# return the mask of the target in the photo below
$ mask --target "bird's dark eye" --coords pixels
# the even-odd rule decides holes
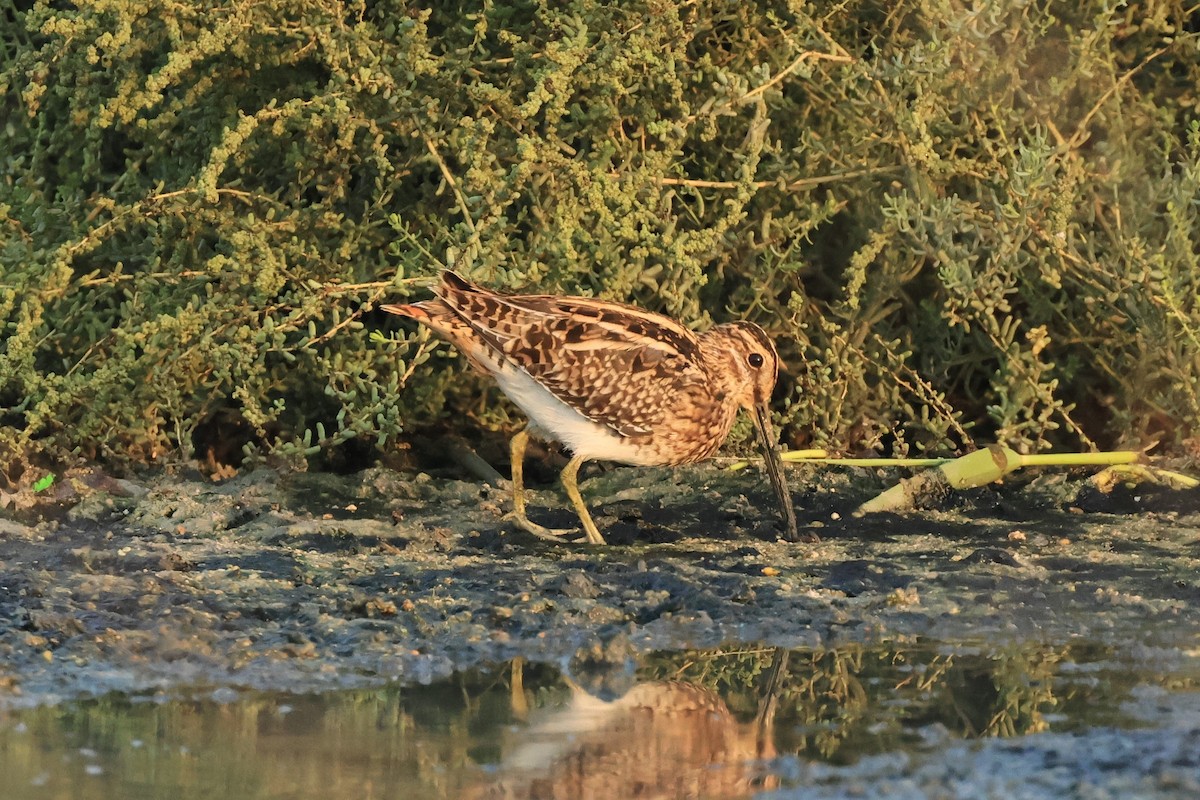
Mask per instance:
[[[764,359],[762,355],[758,353],[751,353],[748,357],[748,362],[752,367],[757,368],[762,367],[764,363]]]

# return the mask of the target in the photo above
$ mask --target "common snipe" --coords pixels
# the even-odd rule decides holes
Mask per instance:
[[[475,285],[451,271],[444,271],[434,299],[406,305],[383,305],[385,311],[419,320],[456,346],[474,367],[496,379],[504,393],[528,416],[529,425],[511,439],[513,521],[521,528],[540,537],[563,541],[561,536],[527,519],[523,482],[523,460],[529,436],[562,443],[572,455],[560,477],[590,543],[605,543],[580,496],[576,474],[586,460],[605,460],[634,465],[678,465],[700,461],[713,455],[725,440],[740,408],[749,408],[761,438],[768,473],[780,504],[789,542],[799,540],[795,517],[771,426],[768,404],[777,378],[778,358],[774,344],[760,327],[750,322],[723,323],[699,335],[666,317],[628,305],[586,298],[545,295],[503,295]]]

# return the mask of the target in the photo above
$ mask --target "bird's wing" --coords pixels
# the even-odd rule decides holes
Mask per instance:
[[[671,319],[631,306],[582,298],[566,298],[547,295],[506,296],[473,285],[450,272],[445,274],[438,296],[475,330],[476,335],[517,367],[521,368],[559,399],[593,421],[608,426],[624,437],[650,433],[673,401],[674,389],[705,380],[697,336]]]

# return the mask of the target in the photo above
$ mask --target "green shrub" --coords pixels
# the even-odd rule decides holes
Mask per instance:
[[[1197,253],[1200,182],[1200,19],[1179,2],[1012,3],[1007,0],[804,3],[442,3],[420,11],[401,3],[191,3],[110,1],[73,8],[43,2],[0,5],[0,211],[0,455],[13,479],[30,458],[99,457],[118,464],[189,456],[236,463],[241,449],[311,455],[357,441],[383,445],[450,410],[486,425],[506,425],[506,409],[481,379],[426,360],[434,345],[417,332],[373,339],[366,329],[398,330],[373,305],[423,293],[412,283],[450,262],[496,288],[590,293],[639,303],[698,325],[729,318],[755,318],[776,336],[789,370],[783,391],[788,438],[851,449],[949,449],[996,439],[1018,448],[1195,443],[1200,415],[1200,318]]]

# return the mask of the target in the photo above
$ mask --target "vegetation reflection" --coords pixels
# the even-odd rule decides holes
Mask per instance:
[[[30,710],[0,712],[0,773],[6,776],[6,798],[101,798],[136,796],[169,788],[179,800],[220,795],[245,797],[392,796],[499,798],[631,796],[635,789],[658,796],[743,797],[779,783],[772,771],[778,757],[848,763],[868,754],[928,747],[956,737],[1007,736],[1125,722],[1119,708],[1137,684],[1158,683],[1170,690],[1195,689],[1197,676],[1123,663],[1120,654],[1099,645],[1027,643],[989,651],[916,642],[902,645],[805,650],[741,647],[654,654],[641,659],[628,691],[601,700],[553,667],[521,661],[459,674],[438,684],[306,695],[240,694],[224,689],[200,699],[110,697]]]

